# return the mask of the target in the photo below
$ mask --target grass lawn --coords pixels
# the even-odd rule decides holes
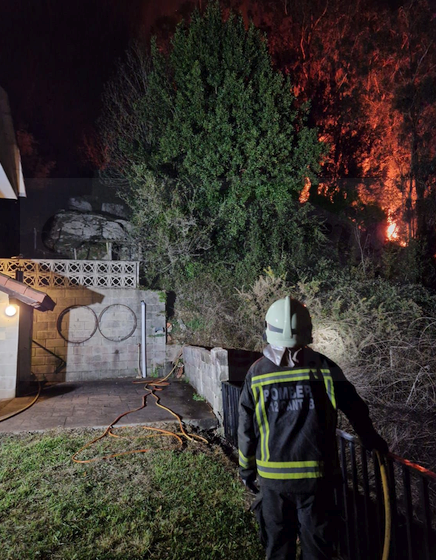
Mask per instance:
[[[238,480],[236,468],[218,445],[188,442],[181,449],[172,437],[145,438],[146,431],[137,429],[122,430],[122,434],[139,436],[133,441],[108,437],[82,452],[79,457],[85,459],[129,449],[148,447],[151,451],[84,464],[76,464],[71,459],[73,454],[98,433],[88,430],[53,431],[42,434],[0,435],[0,559],[28,560],[43,559],[81,560],[114,559],[133,560],[138,558],[185,560],[264,560],[264,554],[258,542],[254,517],[249,513],[246,492]]]

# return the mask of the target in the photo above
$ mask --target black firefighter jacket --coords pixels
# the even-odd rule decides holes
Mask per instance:
[[[265,356],[254,363],[249,370],[240,396],[238,438],[240,474],[245,483],[250,486],[258,476],[261,483],[282,481],[291,492],[314,492],[320,480],[332,479],[339,475],[339,467],[336,442],[337,409],[342,409],[367,449],[386,449],[386,443],[376,432],[369,417],[368,407],[357,393],[354,387],[345,377],[341,369],[324,355],[305,347],[300,350],[298,364],[291,366],[278,366]]]

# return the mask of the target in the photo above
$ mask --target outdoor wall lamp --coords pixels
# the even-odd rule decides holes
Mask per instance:
[[[10,304],[5,308],[5,313],[7,317],[14,317],[17,313],[18,310],[16,305]]]

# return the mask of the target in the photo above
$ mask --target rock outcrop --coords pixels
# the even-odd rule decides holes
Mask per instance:
[[[44,245],[58,255],[66,258],[83,259],[93,259],[134,260],[138,258],[138,248],[131,235],[132,227],[128,220],[114,218],[88,211],[83,211],[85,205],[81,204],[81,211],[75,210],[61,211],[51,218],[44,227],[43,238]]]

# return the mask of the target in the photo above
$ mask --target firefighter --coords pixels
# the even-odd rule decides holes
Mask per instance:
[[[373,427],[367,406],[338,366],[328,358],[308,347],[312,340],[312,324],[309,312],[303,304],[288,296],[273,303],[266,314],[266,339],[268,343],[261,358],[252,365],[247,374],[240,397],[238,438],[240,474],[243,481],[257,496],[253,506],[259,525],[261,540],[266,548],[267,560],[295,560],[297,537],[299,537],[304,560],[330,559],[334,557],[334,489],[341,477],[336,442],[337,408],[344,412],[367,449],[388,453],[388,445]]]

